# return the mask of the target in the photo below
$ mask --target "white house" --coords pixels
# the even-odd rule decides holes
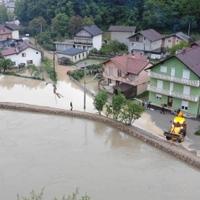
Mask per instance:
[[[77,48],[84,49],[89,51],[94,48],[97,48],[95,49],[100,50],[102,46],[102,34],[103,32],[95,25],[92,25],[88,26],[84,26],[75,34],[74,41],[75,48]]]
[[[132,26],[110,26],[108,31],[110,34],[110,38],[113,42],[115,40],[121,43],[123,43],[128,46],[128,38],[134,34],[136,29],[136,27]]]
[[[12,22],[6,22],[5,27],[11,31],[12,33],[12,39],[19,39],[20,38],[19,35],[19,26]]]
[[[34,64],[36,66],[40,66],[41,64],[42,56],[42,52],[34,47],[28,43],[24,42],[19,42],[13,47],[8,47],[4,48],[1,52],[2,56],[3,56],[8,59],[11,59],[16,67],[22,64],[23,64],[26,66],[30,64]]]
[[[87,50],[75,48],[69,48],[63,51],[57,51],[56,55],[57,54],[58,61],[62,59],[63,58],[67,58],[74,63],[75,63],[82,60],[87,58]]]
[[[129,39],[129,43],[128,48],[130,53],[141,53],[142,55],[146,55],[153,59],[158,59],[162,58],[163,54],[163,35],[152,29],[148,29],[136,33],[128,38]]]

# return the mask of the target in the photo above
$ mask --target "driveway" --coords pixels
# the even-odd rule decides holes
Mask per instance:
[[[170,121],[172,120],[174,116],[171,114],[162,114],[157,110],[146,110],[146,112],[142,114],[141,118],[135,121],[134,124],[136,126],[152,133],[156,135],[161,138],[165,139],[165,137],[163,135],[163,131],[168,130],[170,129],[171,123]],[[199,155],[200,157],[200,136],[198,136],[194,135],[195,132],[200,129],[200,122],[199,120],[187,119],[187,135],[184,142],[180,145],[182,145],[186,148],[192,151],[196,151]]]

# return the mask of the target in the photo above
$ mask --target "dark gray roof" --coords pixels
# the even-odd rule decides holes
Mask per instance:
[[[180,53],[179,53],[174,56],[171,56],[152,66],[146,69],[150,69],[153,68],[159,64],[160,64],[170,59],[175,57],[176,58],[182,62],[185,65],[198,76],[200,77],[200,46],[196,45],[193,46],[188,48],[183,49]]]
[[[68,49],[67,49],[63,51],[57,51],[57,53],[67,55],[74,56],[80,53],[86,52],[86,50],[75,48],[70,48]]]
[[[153,29],[146,29],[148,30],[144,30],[140,32],[144,37],[152,41],[160,40],[160,39],[164,37],[158,32]]]
[[[191,37],[182,32],[176,32],[178,33],[174,33],[167,35],[165,35],[164,38],[168,38],[174,36],[175,36],[187,42],[191,40]]]
[[[6,22],[5,27],[11,30],[19,30],[21,28],[19,26],[13,23],[7,23]]]
[[[135,32],[136,28],[135,26],[110,26],[108,31],[111,32]]]
[[[93,36],[95,36],[99,35],[103,33],[102,30],[95,25],[91,25],[89,26],[85,26],[82,28]]]
[[[181,61],[196,74],[200,77],[200,46],[194,46],[190,48],[187,48],[183,50],[175,56]]]
[[[131,38],[137,35],[137,34],[141,34],[142,35],[149,40],[153,42],[154,41],[155,41],[159,40],[163,38],[163,35],[162,35],[158,32],[153,29],[148,29],[138,32],[128,38]]]

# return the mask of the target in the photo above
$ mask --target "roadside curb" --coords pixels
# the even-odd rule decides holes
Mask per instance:
[[[86,119],[100,122],[113,127],[121,131],[126,133],[131,136],[133,136],[148,144],[165,152],[168,153],[173,156],[198,169],[200,169],[200,158],[198,157],[193,153],[179,145],[165,141],[146,131],[134,126],[128,126],[122,123],[106,117],[95,114],[85,112],[77,111],[73,111],[56,108],[47,107],[43,106],[38,106],[26,104],[19,103],[15,103],[1,102],[0,105],[0,109],[29,112],[47,114],[63,116],[67,116]]]

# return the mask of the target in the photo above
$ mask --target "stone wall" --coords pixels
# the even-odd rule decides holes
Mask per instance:
[[[51,114],[53,115],[68,116],[87,119],[100,122],[113,127],[121,131],[126,133],[131,136],[133,136],[141,140],[146,143],[151,145],[163,151],[172,155],[188,164],[198,169],[200,169],[200,158],[193,153],[189,151],[181,146],[177,144],[168,142],[161,139],[155,136],[148,132],[132,126],[127,126],[122,123],[115,121],[112,119],[102,116],[85,112],[73,111],[61,109],[47,107],[30,105],[26,104],[14,103],[2,103],[4,102],[0,103],[0,109],[4,109],[21,111],[38,113]]]

